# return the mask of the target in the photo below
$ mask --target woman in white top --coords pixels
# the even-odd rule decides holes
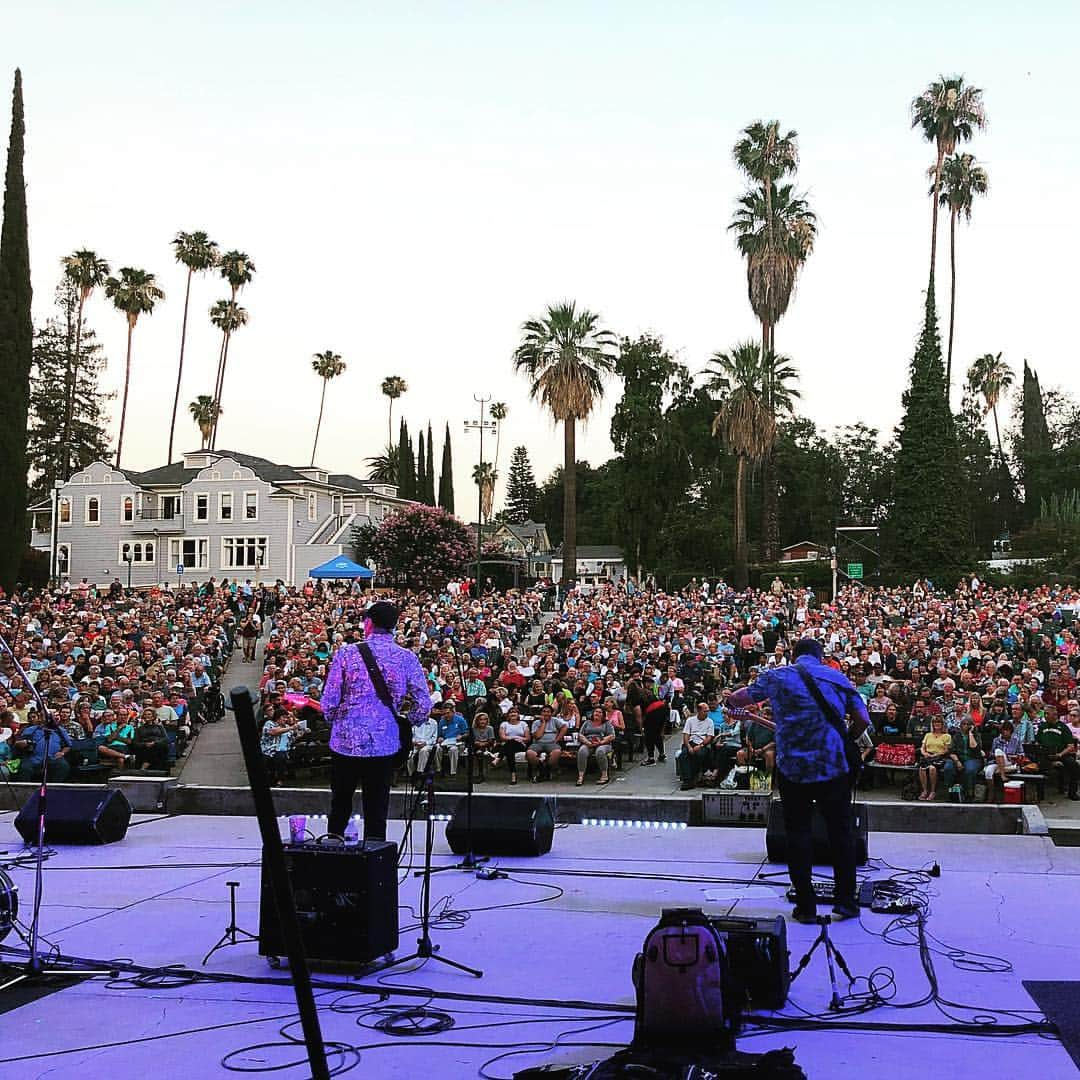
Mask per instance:
[[[500,751],[505,758],[510,772],[510,784],[517,784],[516,761],[516,754],[527,752],[530,735],[529,723],[522,719],[517,707],[510,707],[499,727]]]

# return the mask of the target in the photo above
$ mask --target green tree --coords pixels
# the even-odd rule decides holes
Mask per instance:
[[[1021,408],[1021,427],[1018,458],[1024,494],[1025,514],[1028,521],[1033,521],[1040,513],[1041,502],[1049,496],[1053,490],[1054,450],[1045,411],[1043,396],[1037,373],[1024,360]]]
[[[763,459],[761,547],[763,560],[773,562],[779,558],[779,543],[780,533],[778,503],[779,497],[775,459],[777,423],[793,415],[795,402],[800,395],[794,383],[797,378],[797,371],[789,359],[771,352],[763,354],[761,365],[761,399],[773,421],[773,438]]]
[[[407,392],[408,386],[405,380],[399,376],[394,375],[384,378],[381,384],[381,393],[387,397],[389,402],[388,415],[388,443],[392,443],[393,439],[392,430],[392,415],[394,402]]]
[[[368,466],[368,480],[379,484],[398,485],[398,469],[399,459],[397,449],[390,444],[381,454],[372,456],[365,459]]]
[[[537,495],[537,487],[526,446],[519,446],[514,449],[511,457],[507,481],[506,502],[506,520],[513,524],[520,524],[532,518]]]
[[[195,400],[189,403],[188,408],[189,413],[199,429],[201,437],[201,449],[206,450],[209,446],[210,440],[217,414],[221,410],[211,395],[199,395]]]
[[[315,354],[311,362],[313,371],[321,378],[322,382],[320,405],[313,446],[311,465],[315,466],[315,458],[324,410],[326,390],[329,381],[343,374],[346,369],[346,365],[341,356],[329,350]]]
[[[500,451],[503,422],[508,415],[509,409],[506,403],[502,402],[493,402],[489,407],[488,412],[490,417],[496,424],[496,447],[494,459],[494,466],[497,472]]]
[[[417,500],[426,503],[427,478],[426,473],[426,449],[424,433],[422,428],[418,436],[416,460],[417,494]]]
[[[949,209],[950,231],[950,298],[949,325],[946,366],[946,386],[951,395],[952,360],[956,301],[956,225],[960,216],[970,223],[974,198],[988,192],[988,180],[986,172],[976,161],[973,155],[965,153],[951,155],[943,164],[940,182],[940,204]]]
[[[209,442],[205,448],[214,448],[220,416],[222,412],[220,393],[222,372],[221,363],[232,335],[238,329],[246,325],[248,321],[248,311],[233,300],[219,300],[210,308],[209,317],[212,324],[221,331],[222,337],[219,353],[218,381],[213,399],[216,403]]]
[[[432,507],[436,505],[433,440],[432,428],[429,420],[427,431],[425,474],[425,485],[424,502]]]
[[[487,524],[491,519],[494,488],[497,480],[497,475],[492,462],[482,462],[473,467],[472,474],[473,482],[478,486],[479,492],[481,520]]]
[[[927,142],[935,145],[936,157],[933,173],[930,281],[933,285],[936,269],[938,210],[940,204],[943,164],[946,157],[954,153],[958,143],[970,140],[975,130],[984,128],[986,121],[982,90],[965,84],[963,76],[942,76],[911,102],[912,128],[918,128]]]
[[[172,241],[176,261],[187,269],[179,358],[168,444],[167,461],[172,462],[175,430],[181,387],[184,360],[191,285],[194,274],[206,272],[218,263],[218,246],[204,231],[187,232],[179,231]]]
[[[125,373],[115,467],[121,469],[123,439],[125,430],[131,367],[133,333],[140,314],[151,315],[158,302],[164,299],[165,294],[158,286],[152,273],[136,268],[122,267],[118,277],[110,276],[106,281],[104,287],[105,294],[112,302],[115,309],[124,315],[127,325],[127,342],[125,366]]]
[[[6,163],[2,226],[0,230],[0,586],[9,591],[15,583],[26,542],[27,452],[27,423],[33,350],[32,299],[28,238],[28,225],[23,166],[25,127],[21,72],[17,68],[14,75],[11,125]]]
[[[620,454],[627,479],[616,505],[616,521],[622,546],[640,582],[645,567],[652,567],[661,523],[676,503],[687,482],[688,466],[680,441],[671,430],[664,412],[666,404],[675,396],[677,386],[689,383],[689,372],[667,352],[658,336],[644,335],[635,340],[623,338],[615,368],[623,383],[623,393],[613,412],[609,436],[616,451]]]
[[[526,321],[522,327],[522,339],[514,355],[514,367],[529,378],[531,396],[549,410],[554,420],[564,424],[564,452],[563,561],[565,585],[569,587],[576,576],[577,542],[576,468],[576,422],[588,418],[603,392],[604,376],[613,370],[616,339],[610,331],[600,329],[598,316],[587,310],[578,311],[573,301],[549,306],[544,318]]]
[[[416,481],[417,481],[415,456],[412,443],[405,420],[402,417],[399,430],[398,451],[398,496],[404,499],[415,500],[417,496]]]
[[[705,373],[707,388],[720,398],[713,424],[713,434],[720,437],[736,459],[736,475],[734,497],[734,587],[740,590],[747,588],[749,573],[749,558],[746,521],[746,474],[748,465],[756,465],[764,459],[775,440],[775,418],[764,401],[762,389],[764,377],[761,348],[753,342],[744,342],[727,352],[714,354]]]
[[[84,323],[83,313],[85,305],[95,288],[102,286],[110,273],[110,266],[93,251],[84,249],[76,251],[62,259],[65,279],[78,291],[78,310],[75,322],[75,342],[64,375],[65,400],[66,404],[59,428],[62,446],[66,448],[69,444],[74,408],[75,389],[78,379],[78,371],[81,359],[82,330]],[[71,475],[70,455],[65,452],[60,474],[65,478]]]
[[[438,506],[453,515],[455,509],[451,439],[448,421],[445,429],[438,497]]]
[[[247,254],[234,249],[221,254],[217,263],[221,277],[229,284],[231,309],[234,312],[244,311],[236,305],[237,295],[252,280],[256,270],[255,264]],[[247,313],[243,312],[243,320],[230,319],[225,322],[214,395],[218,408],[215,417],[210,446],[216,449],[219,419],[222,412],[223,388],[232,333],[247,322]]]
[[[894,567],[903,573],[949,580],[966,567],[971,550],[970,529],[962,486],[957,484],[962,469],[953,416],[947,399],[932,279],[927,290],[924,326],[910,367],[910,384],[903,396],[903,415],[898,431],[892,506],[888,522],[889,559]]]
[[[985,409],[978,393],[969,380],[965,388],[956,424],[958,445],[960,450],[962,486],[968,497],[967,502],[970,509],[970,539],[980,553],[990,554],[994,540],[1016,524],[1016,502],[1012,479],[1002,458],[995,454],[984,426]]]
[[[79,291],[65,277],[56,291],[56,311],[35,334],[31,386],[27,452],[32,478],[30,493],[32,499],[50,497],[56,479],[65,479],[94,462],[107,460],[109,450],[106,432],[109,424],[103,406],[116,395],[100,391],[99,378],[105,364],[102,348],[91,329],[84,327],[81,336],[81,360],[70,395],[66,380],[70,370],[76,332],[75,323],[79,306]],[[67,420],[68,435],[64,444],[57,438]]]
[[[1005,460],[998,418],[998,406],[1004,393],[1011,387],[1015,376],[1000,352],[996,354],[987,353],[977,358],[969,369],[967,377],[968,387],[972,394],[980,396],[985,404],[982,415],[991,414],[993,419],[996,444],[1000,461],[1004,464]]]

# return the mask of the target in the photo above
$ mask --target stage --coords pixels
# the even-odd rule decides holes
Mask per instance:
[[[324,1038],[359,1048],[356,1077],[475,1076],[506,1077],[530,1065],[604,1058],[632,1037],[629,1013],[608,1011],[612,1005],[632,1006],[631,963],[664,906],[699,906],[711,913],[766,916],[791,912],[783,888],[751,880],[779,869],[765,862],[762,829],[571,826],[557,829],[551,854],[535,859],[499,859],[510,878],[488,881],[454,870],[433,877],[434,908],[464,913],[437,919],[432,936],[447,957],[484,969],[479,980],[429,962],[421,970],[395,969],[377,978],[319,973],[318,997]],[[229,921],[227,880],[239,880],[239,926],[258,930],[259,842],[253,817],[139,816],[122,842],[105,847],[58,847],[45,864],[41,933],[66,954],[105,961],[198,967]],[[1080,948],[1073,919],[1080,896],[1080,849],[1058,848],[1045,836],[871,834],[869,873],[884,878],[898,869],[942,868],[924,887],[930,898],[929,931],[941,998],[961,1005],[1023,1012],[1003,1024],[1035,1016],[1021,980],[1080,977]],[[157,980],[82,983],[25,1004],[3,1015],[0,1078],[227,1076],[222,1058],[252,1044],[280,1043],[279,1029],[296,1017],[291,989],[250,943],[220,950],[204,970],[269,980],[169,986]],[[1059,1042],[1036,1034],[1010,1037],[843,1030],[748,1031],[738,1049],[753,1052],[788,1045],[811,1080],[860,1072],[877,1080],[908,1079],[918,1070],[959,1079],[1029,1075],[1051,1080],[1078,1075]],[[918,1002],[929,994],[917,947],[888,944],[878,936],[891,918],[864,910],[861,921],[833,925],[831,935],[857,977],[886,966],[895,972],[895,1004]],[[376,995],[350,989],[356,984],[411,987],[505,1001],[389,996],[381,1006],[423,1005],[451,1015],[455,1026],[442,1034],[401,1038],[374,1030]],[[785,1016],[827,1013],[830,983],[820,952],[793,985]],[[910,1008],[883,1007],[834,1021],[850,1025],[948,1024],[949,1016],[932,1002]],[[302,1058],[302,1049],[285,1045],[237,1054],[232,1064],[252,1073]],[[1012,965],[1009,971],[960,970],[945,953],[956,949],[991,955]],[[787,923],[793,967],[815,936],[816,928]],[[0,815],[0,848],[6,861],[23,849],[9,814]],[[21,916],[30,918],[33,870],[22,866],[9,871],[20,890]],[[419,886],[411,874],[401,887],[400,903],[416,907]],[[452,862],[439,823],[435,864]],[[423,828],[416,826],[414,869],[422,864]],[[416,933],[402,932],[399,954],[413,950]],[[282,1077],[308,1076],[303,1066],[279,1071]],[[948,1007],[950,1015],[972,1020],[977,1013]],[[521,1044],[530,1052],[493,1061]],[[391,822],[391,840],[401,836],[401,822]],[[596,1008],[560,1008],[568,1000]],[[987,957],[974,966],[1001,968]],[[570,1046],[592,1040],[613,1046]],[[402,927],[415,923],[403,907]],[[330,1056],[332,1065],[356,1059]]]

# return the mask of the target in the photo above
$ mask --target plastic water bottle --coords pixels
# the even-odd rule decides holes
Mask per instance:
[[[344,841],[346,845],[356,845],[359,841],[359,832],[357,824],[357,820],[354,815],[347,822],[344,835]]]

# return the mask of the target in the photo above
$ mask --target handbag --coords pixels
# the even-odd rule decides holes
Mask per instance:
[[[358,649],[367,669],[374,689],[381,702],[388,708],[397,725],[399,740],[399,748],[393,759],[394,767],[400,767],[407,761],[412,745],[412,726],[410,722],[399,715],[380,667],[367,642],[360,642]]]
[[[843,719],[832,705],[826,699],[815,681],[797,662],[792,666],[827,719],[841,736],[848,773],[853,784],[857,780],[861,766],[861,754]]]
[[[881,743],[875,749],[875,761],[882,765],[905,767],[915,765],[916,749],[913,743]]]

